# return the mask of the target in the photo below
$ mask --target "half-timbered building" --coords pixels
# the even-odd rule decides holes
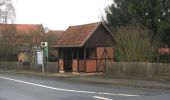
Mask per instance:
[[[82,25],[70,26],[62,35],[58,40],[56,43],[55,48],[57,48],[59,52],[59,71],[62,72],[68,71],[75,72],[102,72],[106,63],[104,62],[108,61],[113,62],[113,57],[114,53],[113,53],[115,42],[111,32],[103,22],[97,22],[95,23],[86,24]]]

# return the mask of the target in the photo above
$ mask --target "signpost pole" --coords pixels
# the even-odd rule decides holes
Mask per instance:
[[[47,72],[48,74],[48,46],[46,46],[45,49],[45,54],[46,62]]]
[[[44,55],[42,50],[42,73],[44,73]]]

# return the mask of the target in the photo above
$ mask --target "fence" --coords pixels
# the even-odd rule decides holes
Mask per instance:
[[[4,70],[17,71],[30,71],[41,72],[42,70],[41,66],[37,66],[37,64],[35,63],[29,63],[15,62],[0,62],[0,70]],[[47,62],[45,65],[45,72],[52,73],[57,73],[59,71],[58,66],[58,62]]]
[[[134,62],[113,62],[115,63],[110,64],[112,63],[107,63],[106,66],[105,71],[105,75],[116,75],[137,76],[151,77],[158,76],[170,76],[170,64],[162,63],[150,63]]]

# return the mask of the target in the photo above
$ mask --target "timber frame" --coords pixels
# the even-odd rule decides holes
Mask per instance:
[[[58,49],[59,61],[59,71],[62,72],[89,72],[87,73],[96,72],[103,72],[105,68],[106,64],[106,62],[113,62],[114,60],[113,56],[114,54],[113,49],[115,42],[111,32],[109,30],[102,22],[97,22],[99,23],[84,24],[86,25],[71,26],[66,30],[57,42],[57,45],[54,47]]]

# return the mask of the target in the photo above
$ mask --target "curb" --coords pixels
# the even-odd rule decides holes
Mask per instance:
[[[97,80],[85,79],[81,78],[83,79],[78,79],[79,81],[91,83],[100,84],[109,85],[123,87],[129,87],[140,88],[153,89],[157,89],[170,90],[170,83],[168,84],[164,84],[160,85],[155,82],[155,83],[157,84],[151,84],[153,83],[149,84],[148,84],[150,81],[145,81],[146,82],[147,82],[147,84],[142,84],[139,82],[135,80],[133,80],[127,81],[127,83],[123,81],[124,82],[109,82]],[[150,82],[154,82],[155,81],[152,81]],[[132,81],[134,82],[129,82]],[[113,80],[115,80],[114,78]],[[141,79],[140,81],[142,81]]]
[[[61,74],[57,74],[45,73],[35,72],[21,71],[17,72],[13,71],[0,71],[2,73],[10,73],[17,74],[30,75],[41,76],[55,78],[61,78],[59,77],[64,78],[62,77],[66,78],[67,76],[67,78],[75,76],[73,75],[69,75]]]
[[[109,85],[123,87],[121,86],[126,87],[142,88],[155,89],[159,89],[170,90],[170,82],[164,81],[149,81],[143,80],[127,79],[111,78],[107,79],[98,76],[98,77],[93,76],[91,77],[84,75],[65,74],[52,74],[44,73],[28,72],[24,71],[20,72],[8,71],[0,71],[2,73],[10,73],[17,74],[32,75],[46,77],[62,79],[64,79],[62,80],[66,79],[70,81],[82,82],[95,84]]]

